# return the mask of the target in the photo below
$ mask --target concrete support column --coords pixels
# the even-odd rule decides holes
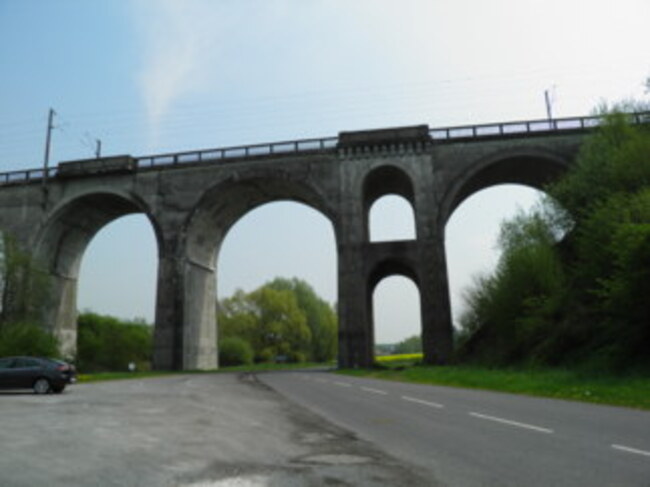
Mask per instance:
[[[68,358],[76,357],[77,351],[77,278],[65,276],[58,274],[50,274],[50,301],[45,312],[46,316],[44,321],[49,325],[50,329],[59,342],[59,350],[63,357]]]
[[[424,362],[428,364],[446,364],[451,361],[453,350],[453,332],[444,240],[444,235],[441,231],[433,239],[421,243],[420,260],[420,283],[422,326],[422,337],[424,357]]]
[[[159,255],[155,318],[153,364],[155,370],[183,370],[183,357],[182,353],[183,337],[182,333],[183,317],[183,300],[182,287],[183,281],[179,261],[175,254],[175,245],[170,242],[161,243]]]
[[[339,367],[344,368],[371,367],[373,362],[373,341],[371,296],[368,295],[368,284],[363,269],[362,246],[345,245],[347,246],[339,246],[339,259],[338,263],[339,271],[338,301],[339,321]]]
[[[183,370],[209,370],[216,369],[218,365],[216,314],[216,278],[214,269],[192,261],[187,260],[185,264],[184,278],[185,282],[184,289],[183,353]]]
[[[186,258],[179,258],[173,243],[166,243],[162,251],[159,264],[156,309],[156,325],[154,337],[154,367],[158,370],[208,370],[217,368],[215,272],[212,268],[195,263]]]

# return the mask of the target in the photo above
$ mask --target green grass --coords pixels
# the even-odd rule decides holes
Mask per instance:
[[[495,369],[470,366],[410,366],[402,368],[386,368],[375,370],[342,370],[342,374],[416,383],[481,389],[554,398],[631,407],[650,410],[650,376],[636,375],[621,376],[583,372],[564,369]]]
[[[289,370],[319,367],[331,367],[335,364],[309,363],[275,364],[274,363],[262,363],[258,364],[230,367],[223,367],[217,370],[201,371],[163,371],[109,372],[78,374],[78,381],[81,383],[86,383],[103,381],[137,379],[183,374],[217,373],[240,372],[238,373],[271,371],[276,370]]]

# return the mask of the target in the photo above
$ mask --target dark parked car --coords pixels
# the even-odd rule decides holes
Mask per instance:
[[[76,371],[74,366],[59,360],[33,357],[9,357],[0,359],[0,389],[33,389],[35,393],[40,394],[51,392],[58,393],[62,392],[67,385],[76,381]]]

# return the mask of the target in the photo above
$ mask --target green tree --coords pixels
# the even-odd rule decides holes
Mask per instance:
[[[321,362],[331,360],[336,356],[338,344],[338,324],[337,317],[330,304],[318,296],[311,286],[304,281],[296,278],[290,279],[276,278],[267,285],[274,289],[290,291],[295,295],[298,307],[304,312],[312,337],[310,352],[310,357],[312,361]]]
[[[502,254],[494,274],[480,278],[466,296],[468,310],[461,320],[463,327],[460,356],[491,363],[516,363],[527,361],[550,364],[579,362],[604,367],[650,367],[647,350],[650,345],[650,307],[647,300],[650,278],[650,127],[631,124],[629,115],[615,112],[607,116],[605,124],[586,140],[575,163],[566,175],[546,190],[550,196],[533,213],[520,215],[503,226],[500,244]]]
[[[44,307],[49,297],[49,284],[47,275],[28,253],[24,252],[9,234],[3,233],[0,239],[0,355],[32,355],[50,357],[59,357],[57,340],[43,325],[41,321]]]
[[[414,335],[403,340],[396,345],[394,351],[395,354],[405,354],[418,353],[422,352],[422,343],[420,335]]]
[[[308,284],[297,279],[288,280],[279,278],[248,294],[238,289],[232,297],[221,300],[218,309],[219,337],[220,342],[227,338],[236,337],[248,343],[253,349],[256,361],[261,362],[277,360],[280,356],[288,360],[298,362],[308,360],[324,361],[333,358],[336,352],[336,317],[329,304],[319,298]]]
[[[248,365],[253,363],[254,355],[253,349],[247,341],[239,337],[233,336],[225,337],[219,341],[219,364],[222,366],[227,366]]]
[[[258,321],[253,346],[259,352],[257,357],[259,361],[266,361],[270,358],[282,356],[294,361],[304,361],[308,353],[311,340],[311,333],[306,322],[306,316],[298,306],[295,296],[289,291],[280,291],[264,286],[248,295],[253,304]]]
[[[1,299],[0,324],[19,322],[27,322],[38,323],[42,316],[43,307],[49,297],[49,280],[47,274],[35,261],[31,255],[21,249],[15,240],[9,234],[3,233],[0,242],[0,289]]]
[[[151,365],[152,335],[152,327],[138,322],[123,321],[113,317],[105,316],[90,312],[81,313],[78,320],[78,349],[77,364],[80,370],[86,372],[109,371],[127,371],[130,363],[134,363],[139,370],[149,370]]]
[[[57,340],[49,333],[40,326],[30,323],[14,322],[16,323],[5,323],[0,329],[0,356],[23,355],[28,355],[55,358],[59,357],[58,346]]]
[[[521,213],[513,220],[503,225],[499,241],[502,253],[494,275],[480,277],[465,295],[467,310],[461,318],[462,333],[460,339],[465,356],[496,364],[505,364],[538,358],[530,350],[546,340],[545,331],[561,312],[563,305],[566,285],[564,273],[554,238],[554,227],[544,216],[543,212],[538,211],[530,215]]]

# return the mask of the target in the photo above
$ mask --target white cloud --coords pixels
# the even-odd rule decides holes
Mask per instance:
[[[180,2],[172,0],[161,0],[156,2],[137,1],[134,5],[135,20],[142,36],[144,58],[138,79],[149,119],[150,127],[150,146],[155,146],[158,141],[158,132],[163,118],[171,109],[173,104],[184,96],[200,88],[206,81],[209,71],[203,70],[207,52],[212,56],[217,51],[220,32],[217,25],[219,11],[213,8],[211,3],[204,0],[195,0]]]

